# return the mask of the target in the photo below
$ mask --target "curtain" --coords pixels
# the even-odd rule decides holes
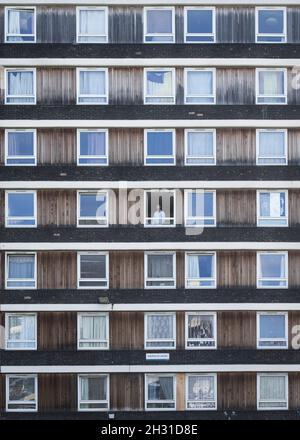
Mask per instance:
[[[31,132],[8,132],[8,156],[22,156],[33,155],[33,133]]]
[[[83,340],[105,340],[107,336],[106,333],[106,316],[81,316],[81,334],[80,338]],[[94,345],[88,344],[92,346]],[[96,344],[97,347],[97,343]]]
[[[173,315],[149,315],[147,318],[147,334],[149,339],[169,339],[173,337]]]
[[[188,255],[188,277],[191,278],[208,278],[212,277],[213,265],[213,259],[212,255]]]
[[[24,96],[33,96],[34,92],[33,91],[33,72],[29,71],[18,71],[14,72],[8,71],[8,95]],[[32,98],[22,98],[22,102],[32,102]]]
[[[284,133],[280,132],[261,132],[259,135],[259,155],[263,158],[267,158],[269,163],[276,163],[279,161],[275,158],[283,157],[285,153],[284,148]]]
[[[213,77],[212,72],[208,71],[189,71],[187,74],[187,95],[198,95],[200,96],[212,94],[213,88],[213,83],[212,85]]]
[[[8,33],[11,34],[21,34],[21,11],[14,9],[10,9],[8,12]],[[22,41],[22,37],[17,37],[13,39],[15,40],[13,41]]]
[[[274,400],[286,400],[285,377],[283,376],[260,376],[260,399],[263,400],[273,401]]]
[[[87,156],[103,156],[106,154],[105,139],[105,133],[97,132],[81,132],[80,135],[80,155]]]
[[[9,317],[9,347],[11,348],[26,347],[30,348],[34,343],[30,342],[35,340],[35,316],[21,316],[13,315]],[[21,343],[16,341],[22,341]],[[27,340],[29,342],[23,342]]]
[[[215,396],[214,395],[214,376],[190,376],[188,379],[188,400],[197,400],[201,401],[214,400]]]
[[[173,276],[173,255],[169,255],[166,254],[162,255],[148,255],[147,259],[148,261],[148,277],[151,278],[172,278]]]
[[[148,379],[148,400],[173,400],[173,377],[156,376]]]
[[[213,156],[213,137],[212,133],[208,132],[192,132],[188,133],[188,155],[191,156],[201,157],[204,156]]]
[[[105,72],[101,71],[80,71],[80,94],[83,95],[105,95]]]
[[[89,377],[81,377],[81,400],[86,401],[97,401],[106,400],[107,392],[107,384],[106,377],[102,376],[96,377],[98,376],[94,376]]]
[[[155,97],[163,97],[168,96],[168,97],[173,95],[172,84],[172,71],[148,71],[147,74],[147,95]]]
[[[213,324],[213,316],[207,315],[189,315],[188,318],[188,338],[191,339],[212,338],[214,337]]]
[[[80,10],[80,16],[79,25],[80,29],[79,33],[83,35],[90,35],[94,36],[101,35],[105,34],[105,12],[98,10]]]
[[[16,279],[20,278],[29,279],[33,279],[34,277],[34,258],[33,256],[29,256],[23,255],[25,256],[9,256],[8,263],[9,268],[8,273],[9,280],[10,279]]]
[[[264,71],[259,73],[259,90],[260,94],[267,95],[277,95],[284,94],[284,76],[283,72],[273,71]]]

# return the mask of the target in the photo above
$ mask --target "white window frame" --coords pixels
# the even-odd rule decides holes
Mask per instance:
[[[26,351],[37,350],[37,314],[35,313],[20,312],[12,313],[11,312],[5,314],[5,350],[14,351]],[[35,321],[35,339],[33,340],[15,340],[9,339],[9,318],[13,316],[30,316],[34,317]],[[18,347],[9,347],[9,342],[18,343],[34,343],[34,347],[29,347],[31,348],[25,347],[20,346]]]
[[[261,166],[283,166],[288,164],[288,134],[287,129],[256,129],[256,165]],[[284,135],[284,148],[285,152],[284,156],[279,157],[274,156],[269,158],[266,158],[262,156],[260,156],[260,134],[265,132],[269,132],[271,133],[276,132],[283,133]],[[266,159],[272,159],[274,158],[285,159],[285,163],[259,163],[259,158]]]
[[[7,375],[6,376],[6,412],[37,412],[38,410],[38,378],[36,374],[9,374]],[[28,401],[24,400],[24,401],[19,400],[17,401],[10,401],[9,398],[9,379],[14,377],[21,378],[29,378],[33,377],[34,378],[35,386],[35,400],[33,401]],[[21,408],[10,409],[7,407],[11,404],[18,405],[35,405],[35,408],[31,409]]]
[[[108,411],[110,408],[110,378],[109,374],[87,373],[89,374],[78,374],[77,379],[78,404],[78,411],[83,412],[99,412]],[[106,387],[107,395],[107,399],[106,400],[96,401],[85,401],[81,399],[81,378],[83,377],[106,377],[106,381],[107,383]],[[108,404],[105,408],[81,408],[81,404],[85,404],[102,403]]]
[[[37,165],[37,161],[36,134],[36,129],[5,129],[5,166],[35,166]],[[8,141],[9,133],[13,133],[16,132],[22,132],[20,133],[28,132],[33,133],[33,156],[9,156],[8,151]],[[16,160],[21,159],[19,160],[28,159],[34,159],[34,163],[29,164],[25,164],[19,163],[9,164],[8,161],[10,159]]]
[[[272,349],[288,349],[288,317],[288,313],[286,312],[271,312],[265,311],[267,312],[257,312],[256,316],[257,330],[257,349],[265,350]],[[260,317],[266,315],[273,316],[281,315],[279,316],[284,316],[285,320],[285,338],[261,338],[260,335]],[[266,346],[262,346],[261,347],[260,342],[268,342],[268,341],[272,342],[273,341],[283,342],[286,344],[281,346],[278,346],[274,345]]]
[[[107,350],[109,349],[109,313],[103,312],[81,312],[77,314],[77,350],[83,351],[90,350],[94,350],[98,351]],[[82,321],[82,317],[86,317],[87,316],[105,317],[106,321],[106,331],[107,339],[99,340],[98,339],[94,340],[80,339],[80,333]],[[106,344],[106,346],[100,347],[81,347],[80,344],[81,342],[86,343],[102,343]]]
[[[176,287],[176,252],[170,251],[171,252],[165,251],[149,251],[144,253],[144,288],[147,289],[175,289]],[[161,255],[172,255],[173,257],[173,277],[171,278],[148,278],[148,256],[151,255],[156,255],[154,254]],[[174,282],[174,286],[166,286],[162,285],[158,286],[148,286],[147,283],[152,281]]]
[[[109,225],[109,191],[105,190],[78,190],[77,193],[77,227],[80,228],[107,228]],[[97,193],[106,195],[106,217],[80,217],[80,195],[82,194],[86,194],[88,193],[93,194],[97,194]],[[107,222],[104,224],[96,224],[88,225],[86,224],[82,225],[80,224],[80,220],[89,220],[94,221],[98,219],[99,218],[104,220]]]
[[[109,253],[107,252],[90,251],[86,251],[84,252],[77,252],[77,289],[90,290],[105,290],[109,289]],[[105,267],[106,277],[103,279],[91,279],[81,278],[81,256],[84,255],[101,255],[105,256]],[[102,281],[100,282],[106,281],[106,286],[80,286],[80,281],[86,281],[84,282],[91,281]]]
[[[176,103],[176,71],[174,67],[166,68],[168,67],[163,67],[161,68],[157,67],[155,68],[144,68],[144,105],[175,105]],[[156,96],[148,95],[147,92],[147,73],[150,72],[163,72],[161,71],[171,72],[172,74],[172,95],[168,96]],[[168,98],[173,101],[171,102],[147,102],[147,98]]]
[[[79,105],[93,105],[97,106],[108,105],[109,101],[109,87],[108,83],[109,81],[108,68],[87,68],[81,67],[83,68],[76,68],[76,104]],[[80,93],[80,73],[81,71],[85,72],[86,71],[97,71],[104,72],[105,76],[105,93],[100,95],[92,95],[94,94],[82,95]],[[100,102],[80,102],[80,97],[85,98],[104,98],[105,100],[106,101]]]
[[[11,252],[11,251],[5,253],[5,289],[8,290],[33,290],[37,289],[37,256],[36,252]],[[28,255],[30,255],[34,257],[34,278],[32,279],[23,279],[26,281],[34,282],[34,286],[27,286],[9,287],[8,285],[8,281],[22,281],[22,279],[8,279],[9,267],[9,263],[8,263],[10,255],[11,256],[19,256]]]
[[[175,166],[176,164],[176,130],[174,129],[169,129],[163,128],[161,129],[144,129],[144,165],[147,166]],[[164,155],[154,156],[148,156],[147,152],[148,148],[148,133],[150,132],[171,132],[172,134],[172,148],[173,152],[172,156]],[[166,164],[160,163],[154,163],[156,164],[147,163],[147,158],[156,159],[169,159],[173,158],[173,163],[164,163]]]
[[[287,289],[289,284],[288,265],[288,252],[286,251],[263,251],[261,252],[257,252],[257,271],[256,275],[257,289]],[[274,255],[285,255],[285,274],[286,274],[285,278],[279,278],[281,277],[273,278],[264,278],[260,276],[261,272],[260,260],[260,256],[265,254]],[[260,281],[285,281],[287,285],[283,286],[263,286],[259,285]]]
[[[160,189],[162,190],[156,189],[144,190],[144,227],[154,228],[158,228],[162,227],[165,228],[176,227],[176,190]],[[171,224],[157,224],[147,223],[147,221],[155,220],[154,219],[154,217],[147,217],[147,194],[150,193],[168,193],[172,195],[173,197],[173,206],[174,216],[172,217],[165,217],[164,220],[169,221],[173,221],[173,223]]]
[[[144,349],[147,350],[175,350],[176,348],[176,313],[174,312],[149,312],[144,314]],[[154,315],[157,316],[161,315],[168,316],[172,316],[173,324],[173,338],[163,339],[156,338],[154,339],[149,338],[147,330],[148,330],[148,321],[149,317]],[[164,347],[159,345],[155,346],[156,345],[148,346],[148,343],[156,343],[154,342],[161,343],[171,343],[174,345],[172,346],[168,346]]]
[[[287,69],[285,68],[256,68],[256,72],[255,76],[256,82],[256,105],[286,105],[288,104],[287,89]],[[278,71],[283,72],[284,76],[284,93],[279,95],[266,95],[260,94],[259,89],[259,76],[261,72],[265,72],[267,71]],[[258,102],[260,97],[261,98],[271,98],[269,99],[278,98],[284,98],[284,102]]]
[[[5,100],[5,105],[36,105],[37,96],[36,89],[36,68],[6,68],[5,71],[4,78]],[[22,72],[24,71],[28,71],[32,72],[33,76],[33,95],[8,95],[8,76],[9,72]],[[21,98],[19,99],[28,98],[33,98],[33,102],[8,102],[9,97],[10,98]]]
[[[184,104],[189,105],[215,105],[216,103],[216,69],[214,68],[185,68],[184,71]],[[188,89],[188,73],[193,71],[202,72],[208,71],[212,73],[212,79],[213,83],[212,94],[198,95],[188,95],[187,91]],[[207,97],[208,98],[213,98],[213,102],[201,102],[203,103],[195,102],[189,102],[188,103],[187,98],[198,98],[202,99]]]
[[[289,205],[288,201],[289,197],[288,190],[275,190],[271,189],[273,190],[257,190],[256,192],[257,206],[257,226],[260,227],[288,227],[289,225]],[[285,208],[286,216],[284,217],[265,217],[261,216],[260,207],[260,197],[261,193],[284,193],[285,195]],[[265,221],[263,220],[269,220],[274,221],[276,220],[281,221],[285,220],[286,224],[272,224],[266,225],[268,224],[261,225],[261,221]]]
[[[36,228],[37,226],[37,194],[36,190],[6,190],[5,193],[5,227],[8,228]],[[9,195],[12,194],[32,194],[33,196],[33,204],[34,212],[33,216],[27,217],[26,216],[22,217],[9,217],[8,212],[8,203]],[[9,220],[34,220],[34,224],[32,225],[11,225],[9,224]]]
[[[108,43],[108,7],[104,6],[77,6],[76,9],[76,42],[80,44],[92,44],[90,43],[103,44]],[[92,35],[86,34],[80,34],[79,32],[80,26],[80,11],[83,11],[81,10],[98,11],[104,11],[105,17],[105,33],[103,34]],[[93,40],[87,41],[82,41],[81,42],[80,37],[85,37],[94,38],[103,37],[106,39],[103,41],[91,41]]]
[[[148,411],[172,411],[176,410],[176,402],[177,398],[176,393],[176,374],[168,373],[161,373],[157,372],[159,373],[145,374],[145,410]],[[151,377],[172,377],[173,379],[173,395],[174,399],[172,400],[149,400],[148,397],[148,378]],[[166,403],[166,404],[170,403],[174,405],[174,407],[172,408],[148,408],[148,404],[160,404],[162,403]]]
[[[97,129],[77,129],[77,166],[90,166],[97,167],[108,166],[109,162],[109,134],[108,129],[101,129],[95,128]],[[104,133],[105,135],[105,139],[106,155],[104,156],[80,155],[80,134],[84,132],[90,132],[95,133],[93,132]],[[106,163],[97,164],[95,163],[80,163],[80,159],[106,159]]]
[[[217,341],[218,337],[217,332],[217,313],[215,312],[211,312],[203,311],[205,312],[197,311],[194,312],[192,311],[185,313],[185,349],[188,350],[213,350],[217,349]],[[210,316],[212,315],[214,317],[213,324],[215,338],[204,338],[200,340],[204,342],[209,342],[213,341],[214,345],[210,346],[202,345],[204,346],[198,345],[200,346],[189,346],[188,343],[189,341],[193,342],[194,341],[198,341],[198,339],[196,339],[188,338],[188,319],[189,315],[202,315],[200,316],[206,315]]]
[[[288,373],[279,373],[273,372],[275,373],[257,373],[257,410],[261,411],[270,410],[274,411],[279,410],[287,410],[289,406],[289,378]],[[259,404],[264,402],[266,403],[269,401],[265,401],[261,399],[260,398],[260,381],[262,376],[270,376],[268,377],[277,376],[281,377],[284,376],[285,378],[285,388],[286,400],[281,400],[277,402],[283,402],[287,405],[284,407],[277,408],[273,406],[268,406],[261,408]]]
[[[5,27],[4,36],[4,42],[10,44],[22,44],[26,43],[29,44],[36,43],[36,23],[37,19],[36,12],[36,7],[34,6],[26,6],[20,5],[18,6],[9,6],[5,7],[5,24],[4,29]],[[33,29],[34,33],[32,34],[8,34],[8,11],[13,9],[22,10],[29,10],[33,11]],[[10,41],[9,42],[8,37],[21,37],[25,36],[28,37],[33,37],[33,41]]]
[[[217,410],[217,404],[218,400],[217,391],[217,374],[215,373],[189,373],[185,375],[185,407],[187,411],[212,411]],[[189,393],[188,395],[189,387],[189,378],[194,376],[198,377],[199,376],[204,376],[213,377],[214,379],[214,407],[212,408],[208,408],[204,407],[200,408],[192,408],[188,406],[189,402],[191,403],[195,402],[208,403],[212,403],[209,401],[194,401],[189,399]]]
[[[256,7],[255,10],[255,38],[256,43],[261,44],[282,44],[287,43],[287,12],[286,7],[271,7],[265,6],[263,7]],[[266,10],[278,10],[283,11],[283,33],[275,34],[273,34],[259,33],[259,13],[260,11],[264,11]],[[261,37],[282,37],[285,39],[282,41],[259,41],[260,36]]]
[[[185,189],[184,192],[184,219],[185,227],[189,227],[187,228],[194,227],[201,228],[216,227],[217,223],[216,214],[216,190],[203,190],[199,188],[200,189]],[[213,193],[213,216],[209,217],[189,217],[188,214],[188,194],[199,190],[204,193],[208,192],[209,193]],[[205,221],[205,219],[213,219],[214,223],[210,225],[204,225],[206,224],[198,225],[191,225],[187,224],[187,222],[189,218],[194,219],[198,221]]]
[[[215,7],[211,7],[205,6],[207,7],[198,6],[192,7],[194,6],[188,6],[184,8],[184,42],[190,44],[208,44],[215,43],[216,41],[216,12]],[[187,25],[188,11],[190,11],[191,10],[208,10],[212,11],[212,33],[188,33],[187,31],[188,27]],[[213,37],[213,41],[187,41],[188,36],[195,37]]]
[[[210,252],[206,251],[198,251],[200,252],[194,251],[186,251],[185,254],[185,289],[216,289],[217,285],[217,263],[216,252],[214,251]],[[196,278],[195,280],[197,283],[197,280],[212,281],[214,285],[210,286],[202,286],[196,285],[192,286],[188,284],[189,277],[188,276],[188,257],[191,255],[199,256],[204,255],[211,255],[213,258],[213,263],[214,273],[212,278]],[[190,280],[193,281],[192,277]]]
[[[143,31],[144,36],[143,39],[144,43],[151,44],[174,44],[175,42],[175,7],[173,6],[156,6],[152,5],[154,6],[144,7],[143,10],[143,23],[144,33]],[[149,33],[147,31],[147,11],[149,11],[150,10],[170,10],[172,14],[172,32],[170,33],[157,34]],[[173,41],[147,41],[147,37],[171,37]]]
[[[185,129],[184,132],[185,155],[185,166],[215,166],[216,164],[216,129]],[[188,153],[188,137],[189,133],[195,133],[212,133],[213,137],[213,156],[189,156]],[[209,158],[213,159],[213,163],[199,163],[201,164],[193,163],[188,163],[189,158],[197,160],[205,159]]]

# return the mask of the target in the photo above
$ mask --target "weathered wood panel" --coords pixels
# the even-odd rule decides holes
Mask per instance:
[[[37,217],[38,225],[47,226],[75,226],[77,214],[76,209],[76,191],[64,190],[40,190],[37,194]]]
[[[175,94],[176,104],[181,105],[185,104],[184,103],[184,86],[185,88],[184,79],[184,69],[182,68],[176,68],[175,71],[175,77],[176,75],[175,82]]]
[[[56,373],[54,374],[38,374],[38,393],[39,397],[38,402],[40,412],[55,411],[77,411],[77,375],[73,374],[60,374]]]
[[[287,10],[287,39],[288,43],[299,43],[300,41],[300,8],[298,7],[288,7]]]
[[[298,336],[300,327],[300,312],[298,311],[289,311],[288,316],[288,337],[289,347],[292,348],[292,341],[295,336],[295,343],[299,343],[300,341]],[[294,334],[293,332],[293,327],[295,332]],[[299,326],[298,328],[295,326]]]
[[[217,222],[218,226],[256,226],[256,190],[218,190],[216,195],[217,215]]]
[[[5,87],[4,82],[5,84],[5,79],[4,67],[0,66],[0,104],[4,104],[5,91]]]
[[[176,376],[176,410],[179,411],[184,411],[185,409],[185,397],[186,393],[185,388],[185,374],[183,373],[177,373]]]
[[[119,350],[126,349],[144,349],[144,313],[140,312],[112,312],[109,319],[110,323],[110,348]]]
[[[56,128],[54,129],[37,129],[37,159],[39,164],[49,164],[53,165],[55,164],[59,165],[64,164],[76,164],[76,129],[66,129]]]
[[[185,253],[180,251],[176,253],[176,287],[179,288],[184,288],[185,284]]]
[[[185,312],[176,312],[176,348],[179,349],[185,349]]]
[[[255,104],[255,69],[251,68],[218,68],[216,71],[216,104],[223,104],[238,105],[245,104],[251,105]]]
[[[73,312],[39,312],[37,325],[38,333],[38,350],[77,350],[77,314]]]
[[[292,226],[299,226],[300,222],[300,190],[289,190],[289,225]]]
[[[256,137],[254,129],[216,129],[216,150],[217,164],[236,165],[254,165],[256,162]]]
[[[74,43],[76,39],[76,9],[74,4],[69,6],[37,6],[37,43]]]
[[[232,287],[236,286],[245,287],[256,287],[256,252],[232,251],[226,251],[217,253],[217,269],[218,287]]]
[[[299,76],[299,70],[295,69],[287,69],[287,80],[288,104],[291,105],[296,105],[300,103],[300,97]]]
[[[0,7],[0,38],[1,44],[4,40],[4,7]]]
[[[144,287],[144,256],[143,252],[131,252],[110,252],[110,287],[119,289],[121,288],[128,289],[132,288],[135,289]]]
[[[76,252],[55,252],[39,252],[37,258],[37,284],[39,289],[75,289],[77,286],[77,257]]]
[[[37,100],[37,104],[51,105],[70,104],[76,104],[76,68],[37,68],[36,76]]]
[[[241,311],[237,312],[229,312],[218,312],[217,321],[217,330],[218,340],[217,344],[218,348],[256,348],[256,312]]]
[[[6,410],[5,409],[5,376],[4,374],[0,374],[0,411]]]
[[[3,165],[5,161],[5,151],[4,134],[4,130],[2,129],[0,129],[0,165]]]
[[[116,6],[118,7],[109,8],[109,42],[114,43],[143,43],[143,8],[139,6],[137,7],[128,7]]]
[[[109,69],[109,103],[112,105],[124,104],[128,105],[133,104],[138,105],[143,104],[143,69],[138,67],[131,68],[117,68]]]
[[[4,226],[5,224],[5,193],[2,189],[0,192],[0,226]]]
[[[288,132],[288,160],[290,165],[299,165],[300,163],[300,150],[299,146],[300,142],[300,130],[298,129],[289,129]]]
[[[4,289],[5,281],[5,254],[4,252],[0,252],[0,288],[3,289]]]
[[[144,410],[144,375],[140,373],[136,374],[130,373],[132,374],[110,374],[110,410]]]
[[[300,269],[299,271],[300,265],[300,252],[298,251],[289,251],[288,256],[289,265],[288,269],[289,273],[289,287],[292,288],[298,288],[300,285]]]
[[[217,42],[228,43],[250,43],[255,41],[255,7],[216,7],[216,38]]]
[[[300,404],[300,373],[296,373],[292,372],[293,373],[289,373],[289,402],[289,409],[292,410],[299,410]]]
[[[220,373],[218,376],[218,410],[226,409],[235,410],[256,410],[256,373]]]
[[[109,163],[112,165],[142,165],[144,161],[144,152],[143,129],[116,129],[118,128],[110,130],[109,135]]]

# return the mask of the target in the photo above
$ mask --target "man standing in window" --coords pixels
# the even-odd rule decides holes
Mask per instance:
[[[165,223],[165,217],[166,217],[165,213],[160,205],[157,205],[157,208],[153,215],[151,222],[152,225],[160,225]]]

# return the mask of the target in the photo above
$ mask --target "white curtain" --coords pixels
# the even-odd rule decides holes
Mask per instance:
[[[33,133],[29,132],[9,132],[8,135],[8,156],[23,155],[33,155]]]
[[[167,255],[148,255],[147,259],[148,261],[148,277],[151,278],[171,278],[173,275],[173,255],[169,255],[165,254]]]
[[[81,333],[80,340],[105,340],[107,336],[106,333],[106,316],[81,316]],[[88,345],[97,346],[97,342]]]
[[[198,255],[188,255],[188,274],[189,278],[200,278],[200,256]]]
[[[190,376],[188,379],[188,400],[197,400],[201,401],[214,400],[215,396],[214,395],[214,376],[202,376]]]
[[[105,34],[105,11],[95,10],[80,10],[80,21],[79,19],[80,27],[80,34],[87,35],[100,35]]]
[[[283,72],[273,71],[264,71],[259,73],[259,90],[260,94],[269,95],[279,95],[284,93],[284,76]]]
[[[271,217],[276,218],[280,217],[285,216],[285,193],[272,192],[260,193],[260,212],[261,216],[266,217]]]
[[[172,86],[172,71],[151,71],[147,73],[147,94],[151,96],[158,97],[171,96],[173,95]]]
[[[29,71],[17,71],[15,72],[8,72],[8,95],[25,96],[33,96],[33,72]],[[30,98],[23,98],[21,102],[30,102],[33,100]]]
[[[284,376],[261,376],[260,379],[260,399],[269,401],[276,400],[285,400],[286,396],[285,381],[286,380]]]
[[[83,95],[90,95],[88,94],[97,95],[105,95],[105,72],[99,71],[80,71],[80,94]]]
[[[206,194],[208,195],[209,193],[205,193],[202,191],[195,191],[188,193],[188,215],[194,217],[201,217],[205,216],[205,198]]]
[[[208,71],[189,71],[187,75],[188,75],[187,80],[187,95],[196,95],[200,96],[212,94],[213,86],[212,84],[213,78],[212,72]]]
[[[28,316],[24,315],[22,316],[15,315],[11,315],[13,316],[9,316],[9,339],[8,344],[10,348],[26,347],[29,348],[35,343],[29,342],[35,340],[35,316]],[[17,342],[21,340],[23,342]]]
[[[8,33],[11,34],[21,34],[21,11],[14,9],[10,9],[8,12]]]
[[[8,271],[9,275],[9,279],[13,279],[24,278],[30,279],[34,278],[34,258],[33,256],[29,256],[23,255],[25,256],[9,256],[9,269]]]
[[[92,156],[96,156],[105,155],[105,135],[104,133],[96,132],[81,132],[80,135],[80,154],[83,155]]]
[[[147,317],[147,335],[149,339],[168,339],[173,338],[173,316],[169,315],[151,315]]]
[[[188,155],[191,156],[199,157],[206,156],[213,156],[213,137],[212,133],[207,132],[192,132],[188,133]]]
[[[261,132],[259,135],[259,156],[263,157],[268,158],[268,163],[276,163],[279,161],[276,158],[284,156],[284,133],[278,132]]]

